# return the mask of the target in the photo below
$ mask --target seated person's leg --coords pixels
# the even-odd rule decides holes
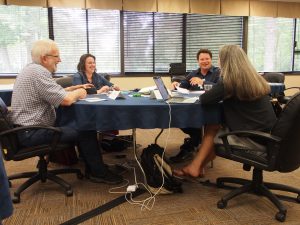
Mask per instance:
[[[102,155],[98,147],[97,135],[96,131],[81,131],[83,132],[79,132],[79,137],[78,141],[79,149],[81,153],[86,164],[86,172],[91,181],[98,182],[108,183],[111,184],[115,184],[119,183],[123,181],[122,177],[110,171],[107,166],[103,163]]]
[[[202,138],[202,129],[200,128],[181,128],[182,131],[190,136],[190,138],[186,138],[185,137],[184,144],[180,146],[180,150],[178,154],[176,156],[172,157],[170,157],[170,160],[175,163],[184,161],[192,158],[193,154],[193,153],[201,142]]]

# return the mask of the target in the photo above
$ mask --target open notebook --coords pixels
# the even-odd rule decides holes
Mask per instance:
[[[184,98],[183,96],[179,96],[173,97],[166,87],[161,77],[157,76],[155,77],[153,77],[153,78],[158,90],[162,97],[163,101],[167,102],[168,103],[195,103],[198,99],[198,97],[196,97]]]

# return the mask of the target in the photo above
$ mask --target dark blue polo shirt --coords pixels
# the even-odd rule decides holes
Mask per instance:
[[[200,90],[201,88],[197,85],[190,85],[190,84],[189,80],[193,77],[198,77],[205,80],[204,84],[216,84],[218,81],[220,77],[220,69],[217,67],[212,66],[206,75],[201,74],[201,72],[200,68],[189,73],[186,77],[186,79],[180,82],[180,87],[185,88],[191,90]]]
[[[8,217],[12,214],[13,210],[12,203],[9,190],[8,183],[8,179],[5,170],[3,162],[1,148],[0,151],[0,225],[2,220]]]

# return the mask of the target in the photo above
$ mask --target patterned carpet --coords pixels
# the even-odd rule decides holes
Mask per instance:
[[[214,184],[216,178],[220,176],[233,176],[245,178],[251,178],[251,173],[242,170],[241,164],[218,158],[214,162],[214,168],[206,168],[206,177],[201,179],[185,181],[183,185],[183,193],[177,194],[156,196],[152,210],[142,209],[140,205],[126,202],[116,207],[82,223],[88,225],[96,224],[107,225],[200,225],[234,225],[238,224],[251,225],[261,225],[280,224],[274,218],[277,209],[265,198],[250,194],[245,194],[230,201],[226,209],[218,209],[216,205],[218,200],[230,190],[216,188]],[[13,216],[4,221],[4,225],[20,224],[25,225],[39,225],[43,224],[52,225],[60,224],[70,219],[106,203],[123,195],[122,193],[109,193],[113,192],[125,192],[125,187],[112,190],[115,186],[111,185],[91,183],[87,180],[78,180],[75,175],[62,175],[72,185],[74,192],[73,197],[66,197],[62,189],[52,182],[38,183],[26,190],[21,196],[21,203],[14,205],[15,209]],[[300,169],[294,172],[285,174],[275,173],[265,173],[264,180],[286,184],[296,187],[300,187]],[[129,149],[121,153],[104,153],[105,163],[117,164],[136,166],[131,149]],[[22,162],[5,162],[7,173],[12,174],[18,172],[35,170],[37,159],[30,159]],[[300,225],[300,204],[289,201],[282,201],[288,210],[285,224]],[[166,154],[170,156],[176,153],[185,136],[179,129],[171,129]],[[149,144],[153,143],[159,130],[145,130],[137,129],[137,142],[140,146],[138,150],[140,151]],[[129,169],[124,175],[133,185],[134,178],[133,170]],[[164,146],[168,131],[165,130],[163,134],[159,139],[158,144]],[[138,201],[145,200],[149,195],[144,193],[133,200]],[[25,180],[14,180],[12,190],[20,185]],[[120,159],[115,156],[121,154],[127,154],[126,158]],[[142,173],[138,172],[138,180],[143,182]],[[59,167],[59,165],[50,164],[50,169]],[[82,168],[82,162],[74,167]],[[128,130],[121,133],[128,134]],[[203,182],[209,180],[211,183]]]

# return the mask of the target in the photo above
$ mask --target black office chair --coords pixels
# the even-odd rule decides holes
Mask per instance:
[[[171,82],[179,82],[185,79],[186,77],[186,64],[184,63],[171,63],[169,64],[170,68],[169,69],[169,73],[171,77]]]
[[[271,83],[284,83],[285,79],[285,75],[283,73],[271,72],[267,72],[269,73],[265,73],[262,75],[266,80],[267,81]],[[281,106],[284,105],[290,100],[291,96],[286,96],[284,92],[280,92],[282,93],[277,93],[271,97],[278,99],[277,100],[278,102]],[[284,91],[292,89],[296,89],[299,91],[300,91],[300,87],[288,87],[290,88],[286,88]]]
[[[252,180],[248,180],[239,178],[228,177],[222,178],[217,178],[217,184],[219,187],[223,187],[225,183],[232,183],[242,185],[242,186],[228,193],[218,202],[217,206],[221,209],[226,207],[229,200],[245,192],[253,192],[266,197],[280,210],[276,214],[275,218],[279,221],[283,222],[286,217],[287,209],[269,189],[280,190],[295,193],[297,194],[296,201],[300,204],[300,189],[281,184],[264,182],[263,179],[263,171],[278,171],[284,173],[291,172],[300,167],[300,140],[299,136],[300,132],[300,93],[296,93],[286,105],[276,122],[270,133],[266,133],[257,131],[242,131],[230,132],[220,136],[223,141],[223,145],[216,145],[216,155],[242,163],[244,165],[244,169],[250,171],[251,167],[253,167],[253,171]],[[245,146],[235,146],[228,143],[227,137],[231,135],[235,135],[243,137],[253,137],[258,138],[265,143],[266,150],[262,152]]]
[[[3,155],[4,159],[8,161],[12,160],[15,161],[19,161],[38,156],[39,160],[37,165],[38,171],[32,172],[26,172],[12,175],[8,176],[9,181],[16,179],[23,178],[30,178],[21,185],[21,186],[17,188],[12,199],[14,203],[20,203],[20,194],[26,189],[38,181],[45,182],[47,181],[47,179],[51,180],[63,187],[65,191],[66,196],[73,196],[73,191],[71,185],[56,175],[60,174],[71,173],[76,173],[78,178],[82,179],[83,176],[80,170],[71,168],[65,169],[59,169],[48,171],[47,167],[47,163],[45,157],[52,152],[62,150],[60,149],[65,149],[67,145],[62,144],[58,144],[59,139],[60,135],[60,130],[54,127],[38,126],[28,126],[14,127],[9,121],[7,117],[8,110],[5,104],[0,97],[0,143],[2,147]],[[35,130],[37,129],[46,129],[53,132],[53,138],[51,143],[47,144],[39,145],[31,147],[23,147],[21,142],[19,140],[17,135],[19,132]]]
[[[57,84],[61,85],[64,88],[69,87],[73,85],[73,76],[71,75],[66,76],[60,77],[55,80]]]

